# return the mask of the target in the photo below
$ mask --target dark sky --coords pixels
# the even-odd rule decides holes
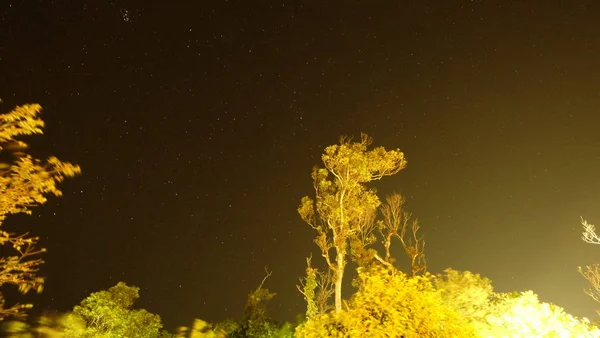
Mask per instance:
[[[304,257],[317,249],[312,240],[314,233],[295,213],[301,197],[312,192],[311,167],[319,163],[322,150],[344,134],[358,137],[362,130],[373,137],[377,145],[404,150],[409,168],[376,184],[382,197],[396,190],[407,197],[409,210],[421,220],[430,270],[435,273],[447,267],[477,272],[492,279],[499,291],[532,290],[576,315],[594,316],[596,304],[580,290],[587,284],[575,267],[600,261],[600,248],[581,243],[579,216],[600,224],[600,136],[597,132],[600,119],[600,5],[595,1],[173,1],[2,1],[0,5],[0,108],[5,113],[18,104],[37,102],[45,107],[46,135],[31,139],[32,151],[39,156],[52,154],[81,165],[84,175],[63,184],[65,195],[35,210],[34,216],[9,218],[4,225],[41,236],[47,252],[44,273],[48,277],[45,292],[32,298],[40,309],[68,310],[89,294],[123,281],[142,287],[139,305],[162,316],[167,328],[190,324],[195,317],[213,321],[242,315],[247,293],[262,280],[265,264],[274,272],[266,285],[278,294],[272,303],[274,318],[291,320],[306,307],[294,284],[304,272]]]

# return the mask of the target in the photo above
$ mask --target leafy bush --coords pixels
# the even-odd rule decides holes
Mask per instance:
[[[315,316],[297,328],[295,337],[387,337],[391,336],[408,338],[415,337],[476,337],[475,332],[472,326],[455,311],[442,303],[440,292],[436,291],[431,283],[429,275],[423,276],[409,277],[404,273],[394,269],[375,266],[368,269],[358,269],[358,279],[359,291],[355,293],[347,304],[346,310],[337,313],[333,312]]]

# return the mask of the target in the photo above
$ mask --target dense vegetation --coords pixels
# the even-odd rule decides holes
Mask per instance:
[[[424,240],[419,233],[420,225],[405,208],[405,201],[400,194],[392,194],[383,203],[368,183],[400,172],[408,163],[399,149],[370,148],[372,141],[367,135],[362,135],[358,142],[343,137],[339,144],[327,147],[322,157],[324,167],[315,167],[312,172],[314,195],[303,198],[298,209],[300,216],[316,233],[315,242],[320,249],[325,268],[321,270],[312,266],[312,257],[307,258],[306,276],[302,277],[297,287],[307,304],[306,312],[298,323],[279,323],[268,317],[268,303],[276,295],[265,287],[270,271],[254,291],[249,293],[243,318],[213,324],[197,319],[188,327],[181,327],[174,334],[163,330],[160,317],[143,309],[134,309],[134,303],[139,296],[139,288],[120,282],[107,290],[93,293],[67,313],[27,320],[26,315],[31,304],[7,305],[0,294],[0,315],[3,336],[20,337],[329,337],[600,337],[600,330],[586,319],[575,318],[556,305],[540,302],[533,292],[495,293],[490,280],[471,272],[448,269],[441,274],[433,275],[427,271]],[[36,159],[26,153],[27,144],[17,139],[21,135],[41,134],[44,123],[39,117],[40,105],[24,105],[0,116],[0,150],[9,160],[0,166],[0,225],[9,214],[30,213],[32,207],[45,203],[48,195],[61,196],[57,185],[64,179],[80,173],[78,166],[51,157],[44,161]],[[38,275],[38,268],[43,262],[40,256],[45,250],[36,248],[40,239],[26,234],[14,234],[0,231],[0,244],[13,251],[0,258],[0,285],[14,285],[23,293],[33,290],[41,293],[45,279]],[[596,299],[600,293],[598,265],[580,271],[592,284],[589,294]],[[389,250],[392,245],[401,245],[411,264],[403,272]],[[583,220],[585,231],[584,240],[594,244],[600,243],[593,226]],[[351,277],[355,292],[342,291],[344,277]],[[347,267],[352,261],[358,268],[351,272]]]

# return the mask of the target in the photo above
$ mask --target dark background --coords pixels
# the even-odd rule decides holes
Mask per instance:
[[[213,321],[241,316],[248,292],[260,284],[266,264],[274,273],[265,286],[278,293],[272,304],[275,319],[291,320],[306,307],[294,284],[304,273],[304,257],[318,249],[311,241],[315,234],[295,213],[301,197],[312,192],[310,174],[325,146],[336,143],[341,134],[358,137],[362,130],[375,138],[375,144],[403,150],[409,161],[408,168],[376,185],[382,197],[396,190],[407,197],[409,210],[421,220],[430,271],[436,273],[447,267],[477,272],[492,279],[498,291],[533,290],[544,300],[563,306],[569,313],[594,317],[597,305],[581,291],[587,284],[575,267],[600,261],[600,248],[581,242],[580,216],[600,224],[600,137],[597,133],[600,96],[600,5],[592,1],[179,1],[0,1],[0,110],[7,113],[18,104],[37,102],[44,106],[45,135],[30,138],[32,153],[44,157],[52,154],[81,165],[84,174],[63,184],[64,196],[34,210],[34,215],[9,217],[3,226],[41,236],[47,251],[43,274],[47,276],[45,293],[31,297],[39,309],[69,310],[86,296],[122,281],[142,287],[138,305],[162,316],[167,328],[190,324],[195,317]]]

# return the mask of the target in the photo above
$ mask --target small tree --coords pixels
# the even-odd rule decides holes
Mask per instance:
[[[306,318],[310,318],[318,314],[322,314],[332,309],[329,300],[334,291],[333,288],[331,271],[324,272],[320,271],[316,268],[312,267],[311,262],[312,256],[308,256],[307,260],[306,277],[300,279],[300,285],[297,285],[297,288],[303,295],[307,304]]]
[[[276,295],[263,286],[267,279],[271,276],[272,272],[265,267],[266,274],[258,287],[249,293],[243,318],[239,326],[232,332],[228,332],[230,337],[242,337],[261,338],[272,337],[278,330],[278,324],[267,315],[268,305],[269,301]]]
[[[17,107],[9,113],[0,115],[0,153],[6,161],[0,164],[0,226],[8,215],[22,213],[31,214],[31,208],[46,203],[48,195],[61,196],[61,192],[58,188],[58,183],[63,181],[67,177],[72,177],[80,173],[80,168],[67,162],[62,162],[55,157],[51,157],[44,161],[34,158],[26,153],[27,143],[16,139],[23,135],[43,134],[44,122],[38,117],[42,107],[36,103]],[[46,250],[35,248],[40,238],[30,237],[27,233],[19,235],[0,230],[0,246],[8,246],[13,252],[7,256],[0,257],[0,285],[15,285],[22,294],[32,290],[42,292],[44,279],[38,275],[38,268],[43,262],[38,255]],[[9,316],[21,317],[26,316],[24,310],[30,308],[30,304],[18,304],[6,307],[4,298],[0,293],[0,321]]]
[[[246,336],[251,337],[267,337],[269,333],[275,329],[275,326],[269,318],[267,314],[268,308],[268,304],[273,297],[276,296],[276,293],[272,293],[266,288],[264,286],[265,281],[272,275],[272,272],[265,268],[266,275],[261,282],[260,285],[249,294],[243,320],[246,331]]]
[[[68,317],[65,332],[68,337],[80,338],[105,337],[129,337],[152,338],[158,337],[162,326],[160,317],[143,309],[137,310],[132,309],[133,304],[139,297],[139,287],[129,286],[122,282],[105,291],[93,293],[74,308],[72,313]]]
[[[302,219],[318,232],[315,242],[319,247],[333,278],[335,299],[335,309],[338,313],[342,311],[342,286],[347,259],[349,243],[358,236],[370,232],[363,227],[373,227],[372,218],[381,202],[373,189],[366,187],[367,183],[395,174],[406,166],[404,155],[400,150],[392,150],[388,151],[381,147],[368,150],[373,140],[365,134],[361,134],[361,140],[353,143],[350,138],[342,137],[339,145],[333,145],[326,148],[322,158],[324,168],[315,167],[312,173],[313,185],[315,192],[315,199],[305,196],[302,200],[298,210]],[[331,250],[335,250],[335,255],[331,256]]]

